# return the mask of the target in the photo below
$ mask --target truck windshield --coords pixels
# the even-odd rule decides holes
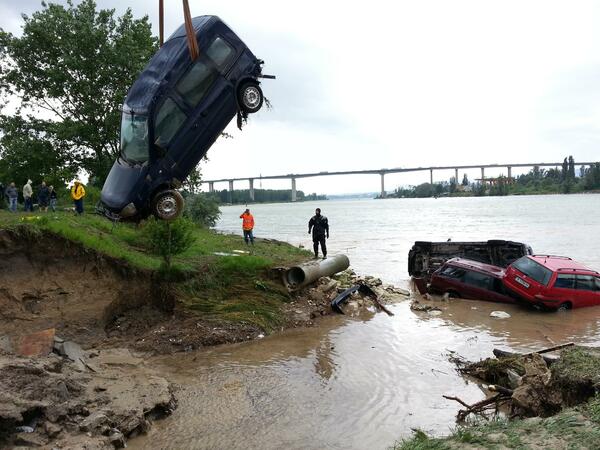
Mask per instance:
[[[121,133],[121,154],[124,159],[131,163],[142,163],[147,161],[149,157],[147,116],[141,115],[135,115],[132,113],[124,111],[122,116]]]
[[[553,273],[547,268],[538,263],[531,259],[525,256],[513,263],[513,267],[534,280],[543,285],[547,285]]]

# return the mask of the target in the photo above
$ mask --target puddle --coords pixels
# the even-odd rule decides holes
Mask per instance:
[[[443,314],[434,317],[410,311],[408,301],[392,306],[395,316],[367,313],[361,318],[327,317],[316,328],[291,331],[256,342],[221,347],[203,351],[156,358],[150,364],[182,387],[178,393],[179,407],[171,417],[155,423],[149,434],[130,441],[130,448],[197,449],[221,448],[302,449],[384,449],[416,427],[437,435],[445,434],[453,427],[459,404],[444,399],[441,395],[456,395],[469,402],[481,399],[485,396],[478,386],[459,376],[446,356],[450,349],[471,360],[490,356],[493,347],[532,350],[568,341],[586,344],[600,344],[600,308],[587,308],[559,314],[538,313],[524,310],[516,306],[459,300],[450,304],[442,303]],[[512,316],[508,319],[496,319],[488,315],[495,310],[504,310]]]

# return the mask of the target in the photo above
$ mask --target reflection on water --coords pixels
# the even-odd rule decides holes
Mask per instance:
[[[475,403],[485,395],[478,386],[459,376],[446,356],[450,350],[472,360],[490,356],[494,347],[527,351],[571,341],[588,345],[600,345],[600,307],[580,309],[564,313],[542,313],[525,310],[517,306],[473,301],[454,300],[439,303],[443,311],[438,317],[410,311],[408,301],[390,307],[396,316],[368,313],[358,319],[341,316],[323,318],[317,328],[293,330],[255,342],[219,347],[203,351],[156,358],[149,362],[180,386],[178,409],[166,420],[157,422],[148,435],[132,440],[131,448],[264,449],[384,449],[416,427],[441,435],[453,427],[458,404],[445,400],[442,395],[455,395]],[[528,242],[539,252],[566,254],[600,269],[600,215],[588,212],[600,210],[600,196],[583,195],[579,196],[515,197],[499,199],[438,199],[347,202],[325,202],[321,205],[331,221],[333,251],[348,250],[353,267],[360,272],[379,276],[388,281],[406,284],[406,254],[414,240],[477,239],[504,238]],[[316,203],[253,206],[258,234],[299,243],[305,238],[305,224]],[[238,231],[239,208],[225,208],[220,229]],[[499,309],[510,313],[510,319],[493,319],[488,314]]]

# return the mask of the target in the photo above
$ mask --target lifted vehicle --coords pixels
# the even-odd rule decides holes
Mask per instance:
[[[515,303],[515,299],[508,295],[504,288],[502,280],[505,274],[505,269],[495,266],[461,258],[454,258],[449,260],[440,268],[432,274],[429,288],[432,293],[448,294],[452,297],[458,297],[466,299],[484,300],[507,303]]]
[[[154,56],[130,89],[124,103],[122,114],[120,155],[114,164],[105,182],[101,196],[101,208],[103,213],[112,218],[139,220],[153,214],[160,219],[173,220],[183,212],[184,198],[177,190],[236,114],[240,112],[243,116],[259,111],[263,104],[263,95],[258,78],[275,78],[262,74],[262,60],[257,59],[247,46],[222,20],[215,16],[200,16],[189,20],[172,34]]]
[[[525,256],[511,264],[506,271],[503,281],[505,288],[515,297],[523,300],[539,308],[554,310],[565,310],[587,306],[600,305],[600,274],[567,257],[548,255],[536,255],[532,256]]]
[[[408,271],[411,276],[417,278],[422,278],[426,281],[430,280],[431,274],[441,267],[447,260],[457,257],[501,267],[506,267],[514,261],[525,255],[533,253],[531,247],[525,243],[501,240],[489,240],[478,242],[435,242],[417,241],[409,252],[408,259]]]

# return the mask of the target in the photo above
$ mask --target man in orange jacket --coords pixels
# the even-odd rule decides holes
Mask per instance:
[[[245,212],[240,215],[241,220],[242,218],[242,223],[244,239],[247,245],[251,244],[254,245],[254,238],[253,233],[254,223],[254,219],[249,209],[246,209]]]

